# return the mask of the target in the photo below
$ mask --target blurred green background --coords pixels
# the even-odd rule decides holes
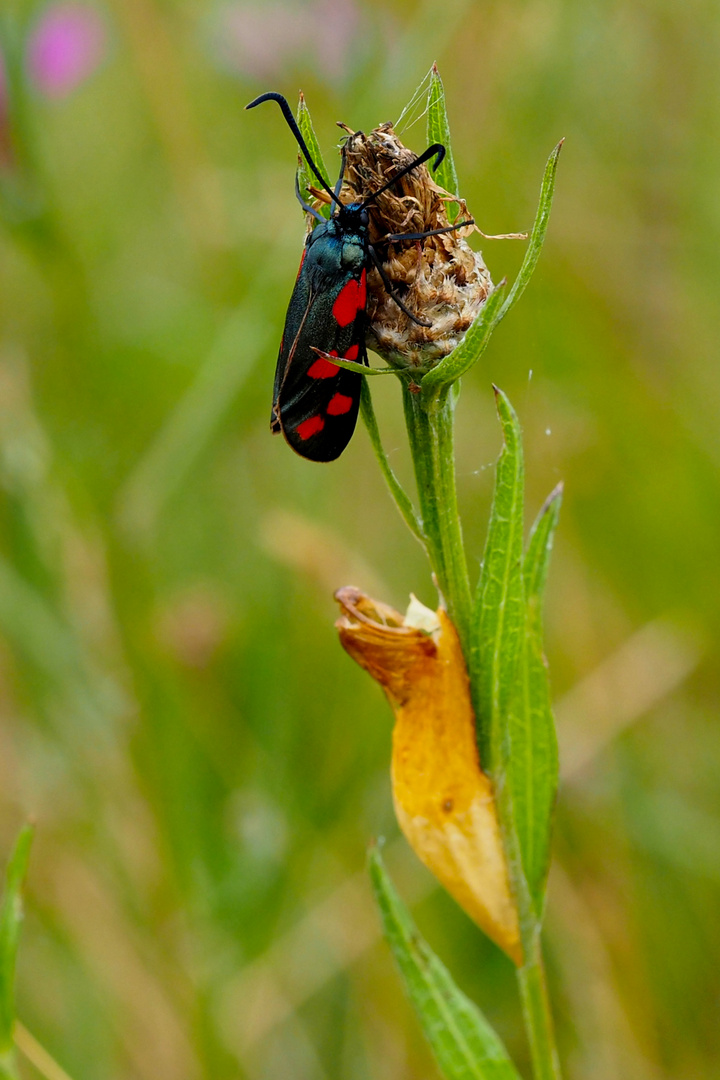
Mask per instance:
[[[553,999],[567,1076],[581,1080],[702,1080],[720,1075],[720,748],[718,667],[720,494],[720,193],[719,11],[709,0],[434,2],[359,0],[220,4],[205,0],[114,0],[95,6],[3,0],[4,91],[0,100],[0,480],[0,846],[4,854],[28,814],[37,820],[19,972],[19,1018],[77,1080],[413,1080],[436,1075],[380,934],[363,867],[368,840],[385,834],[391,871],[430,942],[496,1026],[526,1074],[528,1062],[511,965],[432,882],[398,837],[389,793],[390,712],[377,688],[339,649],[332,590],[350,582],[402,608],[410,591],[434,604],[427,565],[386,494],[363,429],[334,466],[310,465],[269,434],[271,385],[284,314],[303,243],[303,222],[293,196],[294,142],[274,107],[244,114],[243,105],[260,91],[305,92],[327,161],[334,160],[338,119],[364,130],[398,115],[434,59],[445,81],[461,190],[486,233],[529,227],[546,158],[558,138],[566,136],[548,242],[532,285],[465,384],[458,411],[458,468],[470,558],[479,560],[500,436],[489,384],[500,383],[519,411],[526,433],[529,515],[561,478],[567,491],[548,593],[547,648],[557,705],[563,769],[546,935]],[[374,381],[376,405],[391,463],[410,480],[397,386]],[[482,250],[496,281],[518,268],[522,244],[487,240]],[[426,143],[422,118],[403,134],[417,152]],[[76,69],[53,53],[52,25]],[[57,20],[69,13],[84,51]]]

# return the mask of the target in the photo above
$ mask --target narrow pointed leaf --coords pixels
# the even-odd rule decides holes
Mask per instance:
[[[15,1013],[14,987],[16,958],[22,917],[21,888],[25,877],[33,833],[32,827],[26,826],[20,833],[6,870],[4,890],[0,910],[0,1077],[13,1075],[12,1054]]]
[[[504,297],[504,288],[502,282],[487,298],[480,312],[457,347],[424,376],[421,382],[422,390],[426,398],[438,392],[443,387],[453,383],[468,371],[480,358],[488,344]]]
[[[535,618],[534,628],[541,629],[541,607],[553,545],[555,531],[557,527],[563,492],[563,486],[561,482],[549,495],[530,531],[524,562],[524,576],[528,606],[535,604],[534,614]]]
[[[379,852],[376,846],[370,853],[370,873],[386,936],[398,966],[407,992],[445,1080],[520,1080],[518,1075],[501,1041],[476,1005],[457,988],[447,970],[420,935],[388,876]]]
[[[439,142],[445,146],[445,156],[439,167],[432,175],[437,184],[453,195],[459,196],[459,185],[451,147],[450,132],[447,114],[444,88],[435,63],[430,72],[430,86],[428,96],[427,135],[428,144]]]
[[[524,471],[521,432],[517,417],[505,394],[495,387],[497,409],[503,430],[504,446],[497,464],[495,487],[490,521],[473,615],[471,661],[476,698],[480,758],[483,768],[497,781],[505,770],[509,751],[509,708],[513,697],[518,670],[518,662],[525,629],[525,609],[522,566],[523,556],[523,511]]]
[[[332,356],[332,362],[337,366],[341,367],[346,370],[352,371],[362,375],[370,377],[378,375],[393,374],[398,377],[398,369],[392,367],[376,368],[353,361],[349,361],[343,358]]]
[[[298,101],[297,118],[298,125],[313,159],[328,185],[332,187],[327,170],[314,129],[309,111],[302,93]],[[298,158],[298,183],[302,197],[307,201],[312,201],[313,197],[309,190],[309,186],[318,187],[318,180],[311,171],[301,152]],[[323,207],[319,211],[323,213]]]
[[[551,551],[562,498],[562,487],[558,486],[550,495],[531,530],[523,568],[526,606],[525,636],[520,658],[516,693],[510,713],[510,755],[508,774],[515,830],[524,873],[537,918],[542,918],[544,893],[550,854],[551,821],[557,786],[558,768],[557,741],[551,706],[549,682],[543,647],[542,602]]]
[[[537,265],[547,230],[553,197],[557,164],[564,140],[561,140],[551,153],[546,166],[542,183],[537,213],[524,259],[517,277],[513,284],[505,302],[497,317],[496,324],[504,318],[523,293]]]

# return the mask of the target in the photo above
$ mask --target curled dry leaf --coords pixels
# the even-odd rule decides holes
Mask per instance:
[[[370,208],[370,237],[393,287],[408,308],[432,326],[418,326],[391,299],[376,268],[368,275],[368,347],[395,364],[406,366],[430,366],[451,352],[473,322],[493,285],[480,253],[474,252],[464,238],[474,226],[419,241],[384,241],[386,235],[424,232],[449,226],[448,206],[457,201],[434,182],[428,168],[422,164],[389,189]],[[344,203],[362,200],[372,194],[417,155],[404,146],[388,122],[366,134],[349,129],[345,150],[345,176],[341,197]],[[460,203],[461,220],[468,217],[464,203]]]
[[[522,961],[517,914],[511,894],[491,781],[481,770],[467,672],[456,630],[443,609],[436,613],[434,629],[420,628],[414,616],[412,625],[395,610],[348,586],[335,594],[344,612],[336,624],[345,650],[382,685],[395,713],[392,764],[393,797],[399,824],[417,855],[480,927],[519,965]]]

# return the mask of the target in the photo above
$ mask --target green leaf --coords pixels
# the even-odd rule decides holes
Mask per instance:
[[[410,499],[397,479],[389,463],[381,441],[370,390],[365,378],[363,378],[361,396],[361,414],[382,473],[393,497],[400,513],[411,531],[424,546],[426,542],[421,521]]]
[[[334,365],[365,376],[370,376],[392,374],[399,377],[400,369],[391,367],[379,368],[374,368],[362,363],[351,361],[334,356],[329,357]],[[321,353],[320,355],[330,355]]]
[[[470,666],[475,696],[480,756],[483,769],[496,780],[503,774],[509,754],[509,708],[514,693],[519,657],[525,629],[525,608],[522,566],[523,554],[523,505],[524,471],[521,432],[517,417],[505,394],[495,387],[496,403],[504,437],[504,446],[497,464],[493,504],[473,616]]]
[[[450,132],[446,109],[445,91],[436,64],[433,64],[430,76],[430,84],[428,96],[427,133],[428,144],[440,142],[445,146],[445,157],[436,171],[432,175],[437,184],[453,195],[459,197],[459,185],[451,147]]]
[[[377,846],[371,849],[369,860],[372,883],[383,922],[384,930],[403,979],[406,991],[414,1007],[442,1074],[448,1080],[520,1080],[518,1075],[501,1041],[478,1008],[456,986],[447,970],[420,935],[388,876]]]
[[[296,116],[298,125],[315,164],[329,186],[333,187],[329,180],[329,176],[314,129],[309,111],[306,104],[304,96],[301,91]],[[311,171],[301,152],[298,156],[298,183],[301,195],[308,202],[313,200],[313,196],[309,190],[309,186],[318,187],[318,180]],[[331,207],[320,207],[320,212],[329,215]]]
[[[558,770],[557,742],[551,704],[548,675],[543,650],[542,600],[562,496],[562,484],[547,499],[531,531],[523,567],[526,612],[525,635],[520,658],[516,693],[510,712],[510,755],[507,775],[513,811],[513,822],[524,873],[537,918],[542,918],[545,886],[550,856],[551,821],[557,786]]]
[[[421,382],[423,393],[426,399],[446,386],[454,382],[467,372],[479,359],[485,350],[498,317],[498,312],[504,296],[504,283],[500,283],[487,298],[482,307],[480,312],[457,347],[424,376]]]
[[[538,209],[523,263],[504,304],[497,317],[496,325],[505,317],[523,293],[537,265],[547,230],[553,197],[557,164],[564,140],[561,140],[553,150],[547,162],[541,187]]]
[[[15,1017],[14,987],[16,958],[22,917],[21,889],[26,873],[33,833],[32,826],[26,826],[21,830],[6,870],[4,891],[0,911],[0,1077],[14,1075],[12,1062],[13,1032]]]
[[[558,521],[563,492],[563,484],[559,483],[550,494],[543,505],[531,529],[524,561],[524,575],[526,590],[526,598],[529,608],[534,604],[534,621],[531,625],[541,631],[541,607],[553,544],[554,536]]]

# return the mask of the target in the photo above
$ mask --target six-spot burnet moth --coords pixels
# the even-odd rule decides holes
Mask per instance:
[[[343,204],[339,198],[344,174],[344,161],[335,189],[330,188],[313,160],[286,99],[278,93],[268,92],[250,102],[248,110],[269,99],[277,102],[310,168],[335,207],[328,220],[303,199],[296,179],[296,195],[304,210],[320,222],[308,236],[288,309],[275,375],[271,428],[274,433],[282,432],[292,449],[309,460],[325,462],[335,460],[347,446],[356,425],[361,395],[362,375],[332,363],[333,357],[368,365],[365,338],[366,329],[367,267],[375,264],[391,297],[416,324],[431,325],[409,311],[395,294],[369,239],[368,207],[382,193],[416,167],[435,157],[433,168],[437,169],[446,152],[442,144],[435,143],[363,201]],[[431,232],[404,234],[386,239],[420,240],[424,237],[450,231],[473,222],[464,222]]]

